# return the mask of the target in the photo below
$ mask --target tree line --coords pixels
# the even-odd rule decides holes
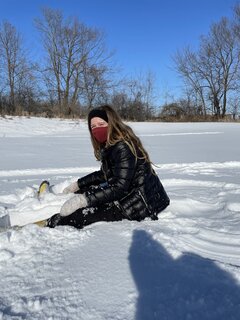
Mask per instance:
[[[225,17],[221,17],[220,21],[212,24],[207,35],[201,36],[199,46],[197,50],[193,50],[188,46],[179,51],[175,54],[173,59],[177,73],[181,76],[184,84],[185,100],[181,99],[178,103],[174,103],[165,107],[166,113],[171,113],[178,117],[182,114],[186,114],[205,117],[212,114],[216,119],[223,118],[229,113],[235,119],[240,110],[239,108],[240,64],[240,6],[238,3],[233,10],[233,18],[229,19]]]
[[[83,116],[92,108],[100,104],[107,103],[114,105],[124,119],[141,121],[158,118],[165,120],[192,119],[196,118],[205,119],[210,117],[223,118],[230,112],[235,118],[238,113],[239,98],[240,28],[240,6],[236,5],[233,11],[233,19],[223,17],[219,22],[212,24],[208,34],[200,38],[199,48],[193,51],[189,46],[180,50],[173,56],[173,63],[177,74],[181,76],[183,85],[182,97],[176,100],[172,97],[171,101],[159,106],[156,98],[159,94],[155,84],[155,73],[149,71],[134,77],[120,77],[119,68],[114,65],[114,54],[106,46],[104,33],[100,29],[87,26],[77,18],[65,17],[61,11],[45,7],[41,12],[41,17],[34,19],[34,25],[41,39],[42,53],[41,61],[36,61],[24,44],[23,35],[8,21],[0,21],[0,115],[42,115],[50,117],[76,117]]]
[[[105,34],[97,28],[90,28],[76,18],[66,18],[61,11],[46,8],[42,10],[40,18],[35,19],[34,26],[41,38],[43,57],[40,62],[30,58],[30,54],[24,46],[23,37],[10,22],[5,21],[0,24],[0,114],[20,115],[24,114],[33,115],[39,114],[51,117],[55,116],[64,117],[77,117],[83,115],[92,108],[103,103],[113,103],[124,117],[134,120],[142,120],[153,116],[153,104],[154,76],[150,71],[143,75],[126,79],[117,77],[120,68],[114,66],[113,53],[108,50],[105,43]]]

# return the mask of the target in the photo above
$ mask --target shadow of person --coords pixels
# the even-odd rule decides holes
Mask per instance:
[[[129,256],[130,267],[138,292],[135,320],[151,320],[155,319],[162,320],[240,320],[240,287],[231,275],[219,268],[213,261],[201,257],[195,254],[186,253],[175,259],[172,258],[159,242],[155,241],[148,233],[142,230],[135,230],[133,236]]]

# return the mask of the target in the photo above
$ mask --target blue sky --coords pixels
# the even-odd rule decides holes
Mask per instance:
[[[45,6],[61,10],[65,16],[76,16],[87,25],[102,29],[106,35],[106,43],[108,48],[115,51],[115,60],[122,69],[124,74],[135,75],[150,70],[156,74],[156,83],[162,96],[167,92],[177,96],[180,91],[180,81],[173,68],[172,57],[176,51],[187,45],[197,47],[200,35],[208,33],[211,24],[218,21],[223,16],[232,17],[232,7],[238,2],[234,0],[83,0],[0,0],[0,21],[7,20],[16,26],[18,30],[22,32],[27,43],[34,55],[39,55],[39,37],[33,25],[33,20],[41,15],[40,9]]]

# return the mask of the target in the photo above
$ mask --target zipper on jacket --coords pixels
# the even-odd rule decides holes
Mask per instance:
[[[130,216],[126,214],[126,213],[120,204],[119,201],[115,200],[117,201],[114,201],[114,203],[116,206],[120,211],[128,220],[132,220]]]
[[[152,220],[158,220],[158,218],[155,214],[151,213],[151,212],[147,203],[143,195],[139,189],[138,188],[138,193],[142,199],[149,213],[149,217],[150,216]]]

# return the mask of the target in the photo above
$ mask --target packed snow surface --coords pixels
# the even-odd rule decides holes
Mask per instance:
[[[129,123],[141,139],[152,160],[156,165],[155,169],[171,199],[171,205],[160,214],[158,221],[146,220],[140,223],[127,221],[110,223],[100,222],[79,230],[66,226],[53,229],[41,228],[31,223],[21,228],[15,228],[0,232],[0,319],[22,319],[147,320],[157,319],[166,320],[240,320],[240,150],[239,146],[240,124],[228,123]],[[94,158],[85,121],[52,119],[7,117],[0,119],[0,217],[11,211],[21,222],[34,213],[39,217],[59,209],[66,198],[60,193],[70,182],[99,168],[99,164]],[[55,194],[47,194],[36,200],[36,191],[41,181],[47,179],[53,184]]]

